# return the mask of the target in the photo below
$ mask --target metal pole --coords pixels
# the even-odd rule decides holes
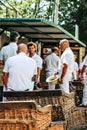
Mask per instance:
[[[59,1],[61,0],[55,0],[55,8],[54,19],[54,23],[57,24],[58,22],[58,15],[59,5]]]

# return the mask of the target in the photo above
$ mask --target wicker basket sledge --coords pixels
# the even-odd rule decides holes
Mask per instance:
[[[32,94],[32,95],[33,96],[29,96],[29,94],[31,95],[29,92],[28,96],[26,97],[8,97],[7,99],[11,101],[16,100],[29,100],[31,99],[36,101],[39,105],[44,106],[50,104],[52,104],[52,121],[66,121],[67,123],[67,130],[77,130],[79,127],[79,130],[85,128],[87,128],[87,106],[86,108],[76,107],[75,102],[75,92],[71,92],[70,94],[64,93],[65,92],[60,93],[60,90],[55,90],[54,91],[52,90],[48,95],[48,91],[44,91],[45,92],[43,93],[43,91],[39,91],[38,92],[35,96],[34,94],[37,92],[33,93]],[[43,94],[46,95],[44,97]],[[46,129],[44,130],[49,130],[47,129]],[[54,128],[53,130],[55,130]]]
[[[15,101],[13,102],[6,102],[0,103],[0,130],[15,130],[13,129],[18,130],[46,130],[46,129],[51,123],[51,105],[45,106],[46,107],[41,107],[38,105],[37,105],[35,101],[27,101],[21,102]]]

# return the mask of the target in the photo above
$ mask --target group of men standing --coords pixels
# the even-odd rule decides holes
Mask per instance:
[[[17,46],[18,41],[20,36],[18,32],[14,31],[10,33],[10,41],[9,45],[2,47],[1,51],[0,52],[0,64],[4,64],[3,75],[3,83],[5,87],[6,90],[13,91],[32,91],[34,88],[34,83],[39,83],[40,81],[40,77],[42,66],[42,58],[36,53],[37,49],[37,45],[33,42],[30,42],[26,44],[22,43]],[[69,45],[69,41],[66,39],[64,39],[59,42],[59,49],[57,47],[53,47],[52,49],[52,53],[46,57],[45,61],[46,65],[46,76],[48,77],[51,75],[59,75],[59,82],[61,90],[69,94],[70,93],[69,86],[69,80],[70,82],[72,78],[72,74],[74,66],[74,55]],[[85,69],[87,66],[87,56],[84,61],[84,65],[81,74],[81,80],[83,77],[83,73]],[[55,89],[55,85],[54,85],[50,83],[48,85],[48,89]],[[87,91],[86,88],[87,84],[86,79],[85,84],[84,91],[84,95],[87,95]],[[62,52],[61,59],[58,55],[59,51],[60,48]],[[86,75],[87,77],[87,74]],[[86,104],[87,106],[87,103]]]
[[[3,83],[5,87],[6,90],[11,91],[32,91],[34,88],[34,82],[38,83],[39,82],[39,78],[42,67],[42,59],[36,53],[36,51],[37,47],[35,43],[31,42],[30,42],[27,44],[22,43],[17,46],[18,41],[20,36],[18,32],[14,31],[10,33],[10,41],[9,45],[6,46],[1,48],[0,55],[0,63],[3,64],[4,64],[3,75]]]

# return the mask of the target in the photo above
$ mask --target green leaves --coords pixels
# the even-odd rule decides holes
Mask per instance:
[[[31,18],[43,18],[47,20],[53,20],[54,14],[55,4],[57,5],[59,3],[55,3],[55,1],[56,0],[0,0],[0,17],[8,17],[12,18],[14,17]],[[84,41],[82,42],[87,41],[86,39],[87,35],[87,18],[86,20],[87,14],[87,0],[60,0],[58,14],[58,24],[62,25],[65,29],[74,35],[75,29],[75,24],[78,24],[80,29],[80,38]]]

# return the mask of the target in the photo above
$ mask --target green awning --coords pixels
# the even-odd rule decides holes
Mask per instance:
[[[0,34],[2,34],[5,30],[10,31],[11,31],[15,30],[19,32],[21,36],[30,37],[28,38],[33,40],[31,41],[35,40],[33,41],[38,41],[42,43],[51,44],[51,43],[53,44],[58,43],[61,39],[65,39],[65,38],[69,40],[71,46],[75,46],[76,45],[84,47],[86,47],[86,44],[85,44],[79,40],[77,39],[72,35],[60,26],[55,24],[52,22],[46,21],[42,19],[36,18],[0,18],[0,30],[1,28]]]

